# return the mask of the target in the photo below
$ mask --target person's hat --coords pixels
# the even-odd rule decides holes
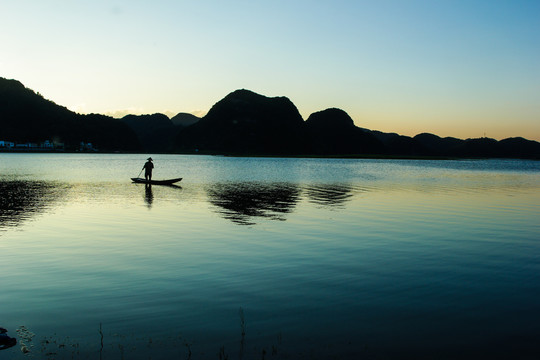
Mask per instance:
[[[150,156],[147,160],[153,161],[153,160]]]

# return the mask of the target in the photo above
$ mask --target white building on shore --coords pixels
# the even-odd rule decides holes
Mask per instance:
[[[0,148],[12,148],[16,145],[13,142],[0,140]]]
[[[64,143],[55,143],[49,140],[46,140],[38,144],[38,143],[27,142],[25,143],[17,143],[9,141],[0,140],[0,150],[10,150],[33,151],[48,151],[59,150],[63,151],[64,147]]]

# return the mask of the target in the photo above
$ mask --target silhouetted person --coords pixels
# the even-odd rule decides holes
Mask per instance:
[[[0,327],[0,350],[3,350],[11,347],[15,345],[16,345],[17,342],[15,338],[12,338],[7,335],[7,330],[3,328]]]
[[[151,157],[149,157],[143,167],[143,168],[145,171],[145,178],[147,181],[151,181],[152,177],[152,171],[154,167],[153,163],[151,162],[153,161]]]

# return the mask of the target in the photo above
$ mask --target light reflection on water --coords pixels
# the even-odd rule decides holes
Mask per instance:
[[[50,351],[58,359],[114,358],[145,359],[187,358],[190,350],[194,359],[218,359],[221,347],[232,358],[261,358],[264,349],[268,358],[424,358],[504,357],[538,353],[539,320],[540,264],[538,239],[540,232],[540,169],[536,162],[446,162],[215,158],[211,157],[156,156],[156,177],[184,177],[180,187],[146,186],[129,182],[143,155],[88,155],[0,157],[3,170],[0,179],[0,249],[2,254],[0,327],[8,328],[11,337],[23,325],[36,334],[31,355],[38,358]],[[7,360],[25,358],[18,348],[1,351]],[[245,317],[245,348],[241,349],[240,307]],[[100,322],[105,346],[100,348]]]

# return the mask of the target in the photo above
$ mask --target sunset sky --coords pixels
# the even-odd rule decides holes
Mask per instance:
[[[344,109],[360,127],[413,136],[422,132],[461,138],[490,137],[498,139],[519,136],[540,141],[540,1],[513,0],[383,0],[379,1],[345,0],[206,1],[138,0],[1,0],[0,5],[0,76],[21,81],[26,86],[59,104],[81,113],[101,113],[120,117],[128,113],[143,114],[160,112],[172,116],[181,111],[203,115],[218,101],[234,90],[244,88],[266,96],[286,96],[297,106],[304,119],[314,112],[333,107]]]

